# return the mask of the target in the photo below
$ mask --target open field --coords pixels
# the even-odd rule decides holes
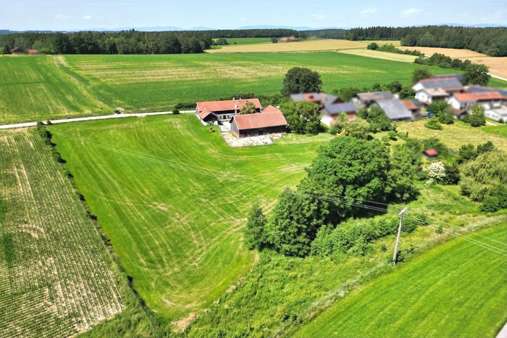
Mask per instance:
[[[230,45],[247,45],[252,44],[267,43],[271,43],[272,38],[266,37],[268,38],[228,38],[226,39]]]
[[[315,138],[303,137],[291,137],[277,145],[267,147],[244,149],[232,149],[226,146],[220,135],[201,126],[194,116],[174,116],[161,118],[131,119],[51,127],[59,150],[68,162],[68,168],[74,174],[77,185],[86,198],[93,212],[98,215],[102,227],[111,239],[113,247],[126,271],[134,278],[134,286],[154,311],[167,320],[180,319],[209,305],[251,268],[255,258],[253,253],[244,248],[241,230],[250,207],[256,200],[269,208],[284,187],[296,184],[304,175],[304,167],[310,163],[319,144],[331,137],[325,134]]]
[[[459,238],[436,248],[410,262],[391,273],[373,281],[339,301],[315,320],[298,332],[299,337],[454,337],[495,337],[507,318],[507,249],[505,245],[507,238],[507,222],[477,233]]]
[[[468,59],[476,63],[480,63],[484,64],[490,68],[490,71],[493,75],[498,76],[504,79],[507,79],[507,57],[491,57],[487,55],[477,52],[465,49],[440,48],[428,47],[402,47],[403,49],[420,51],[428,56],[438,53],[446,55],[453,58],[458,58],[463,60]]]
[[[367,57],[380,59],[393,61],[413,63],[417,57],[410,55],[400,54],[388,52],[384,52],[375,50],[371,50],[363,48],[364,49],[352,49],[342,50],[338,52],[340,53],[354,55]]]
[[[258,95],[268,95],[280,92],[284,75],[291,67],[304,66],[319,71],[323,78],[325,90],[354,86],[371,86],[376,83],[385,83],[397,80],[409,85],[414,70],[418,65],[333,53],[265,53],[256,54],[140,55],[87,55],[16,57],[0,57],[0,74],[4,81],[0,86],[0,123],[4,123],[110,112],[116,107],[122,107],[129,111],[160,111],[172,109],[175,104],[183,102],[192,103],[198,100],[213,99],[252,92]],[[447,73],[445,69],[434,68],[433,73]]]
[[[507,138],[500,135],[505,131],[505,126],[493,127],[472,128],[469,125],[459,121],[451,125],[447,125],[443,126],[443,130],[430,130],[424,126],[426,120],[415,121],[417,122],[405,123],[398,123],[398,130],[401,132],[407,132],[410,137],[421,139],[434,137],[439,139],[449,147],[457,151],[461,145],[468,144],[478,145],[488,141],[493,142],[497,148],[507,152]],[[491,132],[493,131],[500,131],[498,132]]]
[[[373,41],[358,41],[329,39],[325,39],[323,40],[308,40],[285,43],[273,43],[253,44],[231,45],[218,49],[214,49],[207,51],[210,53],[244,53],[285,52],[299,52],[322,51],[333,51],[351,49],[366,49],[367,45]],[[399,41],[375,41],[380,44],[392,44],[399,46]]]
[[[71,185],[42,139],[33,131],[0,132],[0,267],[0,337],[57,337],[70,336],[88,329],[102,321],[109,319],[121,311],[123,307],[120,297],[116,268],[95,226],[88,218]]]

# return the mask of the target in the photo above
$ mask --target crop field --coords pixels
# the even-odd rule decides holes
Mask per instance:
[[[0,122],[24,121],[29,120],[39,120],[49,117],[60,117],[76,113],[87,114],[111,111],[111,101],[103,101],[104,97],[98,98],[91,86],[71,72],[65,64],[64,56],[50,57],[16,57],[0,57],[0,109]]]
[[[393,61],[413,63],[417,57],[410,55],[400,54],[388,52],[384,52],[375,50],[363,49],[352,49],[342,50],[338,53],[361,56],[380,59]]]
[[[112,317],[122,311],[123,306],[118,289],[118,282],[112,260],[95,226],[88,218],[71,185],[46,145],[35,132],[19,131],[0,134],[0,337],[47,337],[72,336]]]
[[[190,317],[197,311],[209,305],[227,290],[242,275],[251,269],[256,256],[244,248],[241,230],[251,205],[257,201],[269,209],[283,188],[295,185],[304,175],[304,167],[310,163],[318,146],[331,136],[307,137],[290,137],[279,144],[260,148],[230,149],[219,134],[201,126],[195,117],[189,115],[89,123],[51,127],[58,148],[68,162],[68,168],[74,174],[76,183],[110,239],[123,267],[134,279],[134,286],[152,309],[165,319],[173,321]]]
[[[297,333],[301,337],[443,337],[494,337],[504,324],[507,317],[507,249],[505,245],[507,241],[507,222],[471,235],[467,235],[440,246],[418,257],[389,274],[375,280],[338,302]]]
[[[223,48],[210,50],[207,52],[214,53],[242,53],[287,52],[298,52],[321,51],[334,51],[350,49],[366,49],[367,45],[374,41],[356,41],[332,39],[325,39],[323,40],[308,40],[284,43],[275,43],[270,42],[259,44],[248,44],[223,46]],[[380,44],[392,44],[398,46],[400,45],[399,41],[375,41]]]
[[[421,52],[429,56],[435,53],[443,54],[453,58],[458,58],[463,60],[468,59],[476,63],[484,64],[489,67],[492,74],[507,80],[507,57],[491,57],[481,53],[470,50],[464,49],[441,48],[429,47],[401,47],[408,50],[416,50]]]
[[[412,73],[419,65],[328,52],[324,53],[279,53],[172,55],[83,55],[22,57],[0,57],[0,73],[5,82],[0,85],[0,123],[17,122],[21,121],[110,112],[117,107],[122,107],[129,111],[160,111],[172,109],[177,103],[193,103],[199,100],[214,99],[246,93],[254,93],[258,95],[268,95],[280,93],[283,77],[290,68],[297,66],[309,67],[321,73],[325,90],[354,86],[364,87],[398,80],[405,84],[410,84]],[[433,73],[447,73],[446,69],[434,68]]]

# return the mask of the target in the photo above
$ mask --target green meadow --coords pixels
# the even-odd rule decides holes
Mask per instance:
[[[467,235],[440,246],[422,255],[391,273],[375,280],[338,302],[328,310],[300,330],[296,335],[300,337],[495,337],[504,324],[507,317],[507,249],[505,245],[507,238],[507,222],[471,235]]]
[[[310,53],[263,53],[168,55],[78,55],[56,56],[0,56],[0,123],[39,120],[72,116],[110,113],[119,106],[131,112],[140,111],[160,111],[169,110],[179,103],[193,103],[199,100],[214,99],[247,93],[259,95],[272,95],[280,92],[283,77],[290,68],[297,66],[305,66],[320,72],[324,83],[324,90],[330,90],[351,86],[362,87],[371,86],[376,83],[386,83],[399,80],[406,85],[410,83],[413,71],[420,65],[328,52]],[[433,73],[449,73],[446,69],[432,68]]]
[[[272,38],[267,37],[265,38],[261,37],[263,38],[227,38],[227,42],[231,45],[242,45],[251,44],[268,43],[272,42]]]
[[[284,187],[296,185],[304,174],[304,169],[312,160],[319,144],[329,139],[328,134],[317,137],[288,137],[279,144],[271,146],[245,149],[232,149],[226,146],[219,134],[201,126],[196,117],[187,115],[160,118],[130,119],[51,127],[58,149],[68,162],[67,167],[74,175],[78,188],[85,196],[90,207],[98,217],[101,226],[112,242],[113,248],[125,270],[134,280],[134,287],[157,314],[167,320],[180,319],[208,306],[251,269],[255,261],[255,254],[244,247],[241,230],[252,203],[259,202],[269,210]]]

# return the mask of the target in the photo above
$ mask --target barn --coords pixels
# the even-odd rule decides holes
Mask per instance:
[[[197,102],[196,109],[196,114],[202,122],[204,124],[222,124],[230,122],[233,117],[238,114],[242,107],[250,103],[254,105],[257,112],[260,112],[262,107],[260,102],[256,97],[251,99],[238,99],[218,101],[211,101]]]
[[[282,133],[286,131],[288,124],[282,112],[274,106],[269,106],[260,113],[240,115],[235,115],[232,120],[231,131],[236,137],[246,137],[263,135],[267,134]]]

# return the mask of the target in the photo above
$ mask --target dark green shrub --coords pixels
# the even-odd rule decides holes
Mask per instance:
[[[437,118],[433,118],[429,120],[425,123],[425,127],[429,129],[436,130],[442,130],[443,128],[438,119]]]

